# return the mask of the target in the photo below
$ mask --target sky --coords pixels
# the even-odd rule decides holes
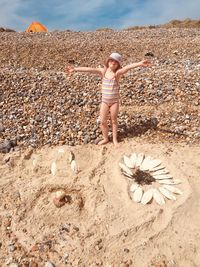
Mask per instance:
[[[103,28],[121,29],[125,29],[132,26],[143,26],[163,24],[173,19],[177,19],[182,20],[187,18],[196,19],[200,19],[200,0],[39,0],[0,0],[0,27],[9,28],[18,31],[24,31],[32,21],[38,21],[45,25],[50,31],[57,30],[90,31]]]

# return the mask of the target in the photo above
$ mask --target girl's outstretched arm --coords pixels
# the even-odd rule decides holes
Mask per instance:
[[[67,66],[65,70],[70,76],[73,72],[86,72],[99,75],[102,75],[103,69],[104,68],[99,68],[83,67],[79,67]]]
[[[120,69],[116,72],[116,76],[118,76],[118,77],[126,73],[130,70],[137,67],[151,67],[152,65],[152,63],[148,60],[143,60],[137,63],[133,63],[129,65],[127,65],[124,67]]]

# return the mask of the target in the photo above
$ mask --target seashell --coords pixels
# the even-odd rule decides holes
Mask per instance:
[[[158,165],[157,167],[153,168],[152,167],[150,171],[152,172],[166,168],[162,165]]]
[[[125,165],[129,168],[134,168],[135,165],[133,164],[130,158],[124,155],[124,157],[123,155]]]
[[[135,162],[135,167],[139,167],[142,163],[144,159],[144,154],[143,153],[139,153],[137,157],[136,164]]]
[[[158,180],[159,183],[163,184],[172,185],[176,185],[181,183],[182,181],[178,179],[173,179],[175,180],[169,179],[165,179],[167,180]]]
[[[163,185],[163,189],[164,188],[176,194],[183,194],[183,193],[180,189],[170,185]]]
[[[152,160],[149,164],[149,170],[152,171],[152,169],[153,169],[161,164],[161,160],[156,159]]]
[[[32,161],[33,168],[34,167],[36,167],[38,163],[38,161],[35,157]]]
[[[132,176],[133,174],[131,170],[124,164],[123,163],[119,163],[120,168],[124,171],[122,172],[124,172]]]
[[[71,163],[71,168],[73,171],[74,172],[77,174],[79,170],[78,171],[78,167],[75,160],[72,160]]]
[[[163,170],[158,170],[153,172],[152,175],[158,175],[167,174],[170,172],[166,169],[161,169]]]
[[[134,167],[133,168],[135,167],[136,162],[137,158],[137,154],[135,153],[133,153],[130,158],[131,162]]]
[[[139,187],[139,184],[135,183],[133,183],[130,187],[130,191],[133,192]]]
[[[140,166],[140,170],[145,171],[149,170],[149,165],[152,160],[153,159],[149,156],[148,156],[146,157],[145,157],[141,165]]]
[[[127,173],[122,171],[122,175],[123,174],[127,177],[133,179],[133,176],[129,174],[127,174]]]
[[[62,190],[58,190],[60,191],[56,191],[55,196],[56,198],[61,200],[62,199],[66,196],[66,193]]]
[[[153,197],[153,189],[152,188],[148,190],[143,194],[141,201],[141,203],[145,205],[146,204],[150,202]]]
[[[156,202],[160,205],[164,205],[165,203],[165,201],[163,197],[159,192],[158,190],[154,188],[153,191],[153,197]]]
[[[139,202],[141,201],[143,193],[143,191],[141,187],[138,187],[133,193],[133,200],[138,203]]]
[[[51,172],[53,176],[54,174],[54,177],[57,171],[57,167],[56,162],[52,162],[51,167]]]
[[[156,175],[152,174],[153,177],[157,180],[168,179],[172,179],[173,178],[172,175],[168,174],[164,174]]]
[[[59,148],[58,153],[64,153],[64,149],[63,148]]]
[[[159,187],[159,191],[167,198],[171,200],[176,200],[176,198],[171,192],[164,188],[163,187]]]
[[[69,163],[71,163],[74,159],[75,161],[75,156],[73,152],[71,151],[70,150],[69,159]]]

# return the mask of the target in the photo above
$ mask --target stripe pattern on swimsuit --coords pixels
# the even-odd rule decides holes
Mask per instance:
[[[119,101],[119,86],[117,82],[113,77],[113,79],[109,79],[105,77],[102,80],[102,102],[109,104],[111,104],[115,103]]]

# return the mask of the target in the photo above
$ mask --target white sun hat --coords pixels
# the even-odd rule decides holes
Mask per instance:
[[[119,53],[113,52],[115,53],[112,53],[109,57],[107,61],[107,63],[109,59],[113,59],[119,63],[121,67],[122,61],[122,57]]]

